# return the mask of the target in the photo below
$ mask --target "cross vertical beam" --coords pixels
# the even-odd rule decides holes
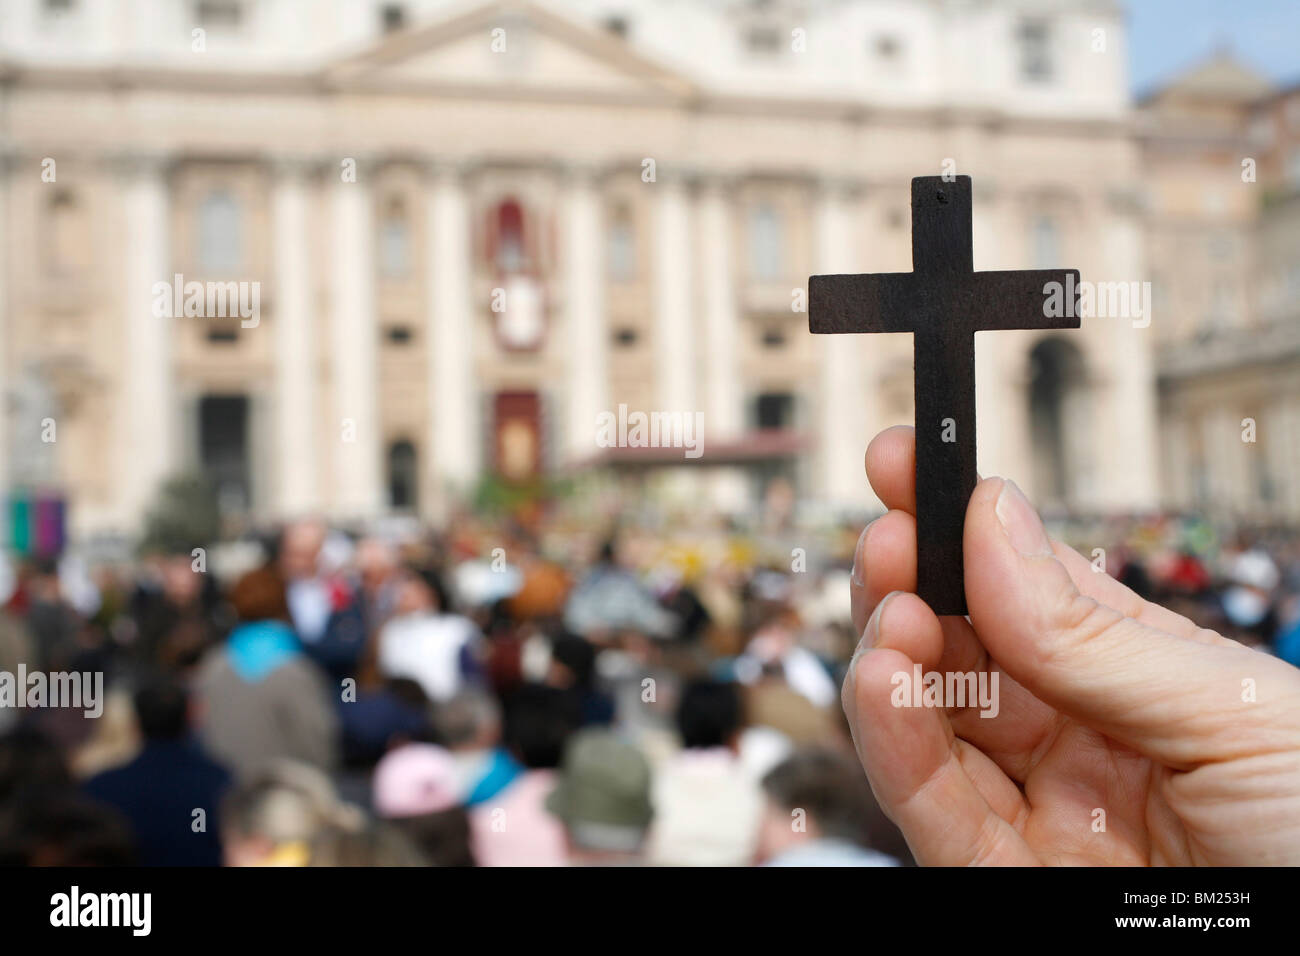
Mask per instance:
[[[925,560],[921,560],[918,547],[917,593],[925,598],[936,614],[965,614],[963,560],[963,532],[966,506],[977,482],[976,457],[974,351],[974,333],[964,332],[968,344],[964,348],[952,340],[964,334],[951,327],[919,329],[914,333],[914,377],[917,533],[918,545],[924,541]],[[941,480],[921,480],[921,476],[941,476]]]

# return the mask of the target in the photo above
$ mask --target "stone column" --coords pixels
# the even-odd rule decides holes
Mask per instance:
[[[873,416],[867,406],[876,396],[869,394],[859,344],[845,339],[853,336],[819,335],[822,360],[819,421],[817,432],[822,468],[822,487],[826,501],[834,507],[853,509],[869,507],[872,500],[863,465],[865,449],[872,436],[867,432]],[[815,208],[816,269],[819,274],[839,274],[863,270],[853,244],[853,219],[857,199],[847,183],[825,180],[819,187]]]
[[[1166,410],[1161,428],[1163,453],[1161,457],[1163,477],[1161,484],[1162,491],[1158,503],[1160,507],[1183,511],[1194,506],[1194,496],[1190,487],[1191,459],[1188,448],[1188,437],[1189,425],[1185,411],[1180,404],[1172,403]]]
[[[1279,437],[1281,445],[1279,463],[1281,484],[1279,488],[1279,511],[1289,521],[1300,521],[1300,445],[1300,389],[1294,388],[1282,397],[1277,426],[1281,433]]]
[[[1154,325],[1160,318],[1147,315],[1141,319],[1127,318],[1094,319],[1090,321],[1113,323],[1114,335],[1107,340],[1105,358],[1112,361],[1110,382],[1104,394],[1109,412],[1093,435],[1109,449],[1108,466],[1100,476],[1099,506],[1129,510],[1153,507],[1158,498],[1156,472],[1157,447],[1155,378],[1151,353]],[[1148,281],[1143,254],[1139,211],[1132,203],[1117,199],[1112,201],[1103,225],[1105,231],[1101,245],[1107,274],[1103,276],[1082,275],[1085,280],[1135,282]],[[1095,349],[1089,356],[1091,362],[1097,362]]]
[[[699,410],[696,394],[695,329],[692,319],[692,250],[687,182],[680,175],[660,171],[658,182],[646,186],[655,190],[654,298],[657,380],[660,410],[693,413]],[[708,426],[705,422],[706,454]]]
[[[124,161],[125,253],[125,304],[123,374],[124,389],[119,496],[122,525],[135,534],[142,530],[141,522],[163,483],[175,468],[175,394],[172,361],[173,324],[184,319],[155,314],[155,285],[167,287],[167,302],[171,305],[172,276],[169,251],[167,167],[161,157],[136,155]]]
[[[452,496],[467,493],[480,472],[479,411],[475,385],[475,331],[479,317],[471,299],[472,267],[469,210],[460,167],[441,163],[430,168],[432,182],[427,201],[428,247],[428,339],[430,378],[430,463],[439,510],[445,509]]]
[[[317,451],[316,380],[317,356],[312,297],[313,288],[309,252],[309,226],[308,195],[310,168],[306,162],[286,161],[276,165],[273,199],[274,306],[274,473],[276,477],[275,506],[281,516],[311,512],[320,506]]]
[[[736,297],[736,267],[733,245],[733,211],[727,183],[716,177],[705,182],[700,208],[701,238],[701,279],[704,309],[703,324],[703,340],[706,363],[705,425],[711,443],[727,443],[739,440],[744,428],[744,393],[741,381],[739,354],[741,327]]]
[[[0,153],[0,547],[8,547],[8,496],[10,489],[10,462],[9,396],[13,377],[8,365],[9,359],[8,341],[11,325],[9,306],[9,239],[11,232],[8,219],[10,207],[10,169],[16,160],[10,154]]]
[[[563,201],[563,240],[566,326],[569,366],[565,435],[567,455],[573,462],[588,459],[595,453],[596,420],[600,412],[608,409],[608,331],[604,308],[605,263],[602,253],[602,211],[593,171],[586,168],[575,168],[568,172]]]
[[[377,406],[377,333],[374,270],[374,226],[371,189],[366,181],[369,170],[362,166],[356,182],[337,181],[331,185],[330,233],[331,305],[330,340],[333,398],[331,432],[336,438],[333,503],[335,511],[343,518],[365,518],[378,513],[383,505]]]

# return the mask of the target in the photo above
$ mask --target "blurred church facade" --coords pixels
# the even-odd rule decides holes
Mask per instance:
[[[1163,501],[1170,508],[1256,524],[1294,524],[1300,520],[1300,86],[1277,88],[1224,50],[1142,97],[1137,114],[1147,180],[1146,242],[1154,299]]]
[[[951,170],[974,177],[977,269],[1076,267],[1095,282],[1144,279],[1141,154],[1127,97],[1122,9],[1112,2],[597,2],[391,2],[14,0],[3,7],[0,361],[5,394],[0,475],[10,488],[43,485],[67,491],[76,531],[131,530],[166,476],[200,471],[218,483],[226,508],[263,519],[315,511],[346,519],[407,512],[436,517],[490,473],[517,482],[599,466],[656,479],[665,494],[740,511],[774,478],[790,479],[804,499],[842,509],[871,506],[861,453],[877,429],[912,419],[911,336],[809,336],[801,296],[811,273],[910,269],[909,178]],[[1155,392],[1149,329],[1106,318],[1069,333],[1009,332],[977,335],[980,471],[1016,476],[1045,504],[1100,511],[1157,504]],[[704,456],[600,446],[596,419],[618,410],[703,412]],[[258,283],[261,315],[251,328],[235,317],[158,317],[154,288],[180,274],[185,282]],[[57,421],[57,442],[41,443],[40,421]]]

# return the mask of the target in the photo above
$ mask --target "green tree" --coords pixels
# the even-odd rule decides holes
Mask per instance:
[[[208,479],[200,475],[186,474],[171,477],[163,483],[147,514],[141,548],[146,551],[162,551],[172,553],[188,552],[196,547],[207,546],[220,537],[220,517],[215,487]]]

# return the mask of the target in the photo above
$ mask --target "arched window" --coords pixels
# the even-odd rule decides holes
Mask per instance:
[[[494,231],[493,261],[498,271],[504,273],[513,273],[524,271],[527,259],[526,254],[523,210],[518,201],[512,198],[508,198],[500,203],[496,209],[493,223]]]
[[[764,202],[755,207],[751,216],[750,236],[751,267],[754,278],[764,280],[774,280],[780,277],[783,264],[783,250],[782,223],[779,213],[770,203]]]
[[[237,271],[242,264],[241,239],[241,217],[239,208],[234,198],[225,190],[218,190],[208,195],[200,205],[198,221],[198,265],[204,273],[229,274]]]
[[[387,456],[387,471],[390,509],[410,511],[415,509],[417,503],[418,483],[417,454],[414,445],[409,441],[404,439],[397,441],[390,445]]]
[[[635,230],[631,211],[626,204],[620,203],[613,210],[609,219],[607,259],[608,270],[610,278],[619,281],[628,281],[636,276],[636,259]]]
[[[391,197],[384,205],[382,210],[379,231],[379,258],[381,274],[386,277],[397,278],[407,276],[410,270],[410,232],[405,203],[400,197]]]

